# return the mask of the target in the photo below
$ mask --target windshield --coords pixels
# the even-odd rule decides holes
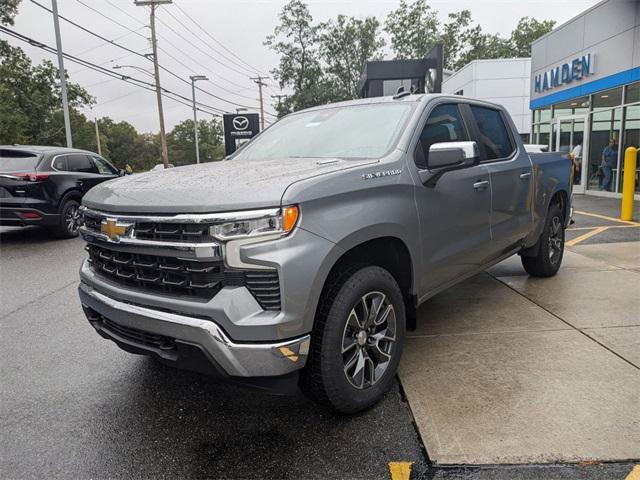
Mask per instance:
[[[395,103],[381,103],[330,108],[291,115],[282,119],[248,144],[234,158],[246,160],[263,160],[299,157],[326,158],[380,158],[393,148],[411,113],[415,107],[414,103],[399,102]]]
[[[0,149],[0,171],[7,172],[34,171],[38,163],[39,159],[38,155],[29,152],[5,149],[7,150]]]

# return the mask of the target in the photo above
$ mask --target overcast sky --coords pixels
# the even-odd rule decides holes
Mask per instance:
[[[264,38],[272,33],[285,0],[242,1],[238,0],[174,0],[174,4],[162,7],[158,13],[159,59],[163,66],[185,79],[194,74],[206,74],[211,81],[197,83],[202,89],[228,102],[197,91],[198,100],[220,110],[235,111],[236,104],[245,105],[257,112],[258,87],[249,80],[253,68],[266,75],[278,63],[278,57],[263,45]],[[563,23],[594,4],[598,0],[470,0],[464,1],[438,0],[429,2],[444,21],[448,13],[468,8],[484,31],[508,36],[523,15]],[[149,53],[148,7],[135,7],[132,0],[58,0],[60,14],[109,39],[114,40],[137,52]],[[81,84],[96,98],[97,104],[88,114],[128,121],[141,131],[158,131],[156,99],[154,93],[66,61],[65,66],[72,81]],[[67,53],[109,68],[118,65],[134,65],[150,71],[151,62],[100,40],[61,20],[63,50]],[[399,0],[364,0],[336,1],[307,0],[315,21],[324,21],[339,14],[362,17],[375,15],[382,23],[388,12],[397,7]],[[55,38],[51,14],[28,0],[22,0],[14,29],[22,34],[55,47]],[[190,107],[166,99],[164,103],[167,129],[192,115]],[[190,86],[162,71],[161,82],[163,87],[190,98]],[[55,61],[55,56],[17,40],[9,39],[10,43],[21,46],[36,63],[45,57]],[[275,81],[268,80],[265,96],[269,104],[275,103],[271,96],[280,93]],[[147,74],[129,68],[116,70],[137,78],[153,81]],[[50,0],[37,0],[41,4],[50,7]],[[211,117],[200,112],[200,118]],[[266,110],[274,112],[270,104]]]

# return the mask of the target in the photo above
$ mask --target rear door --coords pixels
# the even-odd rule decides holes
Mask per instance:
[[[486,166],[479,165],[469,168],[445,173],[433,188],[419,184],[416,188],[416,198],[423,255],[422,284],[421,294],[432,292],[469,273],[478,269],[490,243],[490,205],[491,199],[489,174]],[[429,112],[414,151],[416,166],[420,169],[426,168],[426,160],[430,146],[435,143],[470,140],[469,126],[464,114],[464,104],[447,102],[438,104]]]
[[[66,161],[67,171],[75,174],[77,188],[84,194],[94,186],[103,181],[103,177],[101,176],[95,163],[89,155],[81,153],[66,154]]]
[[[510,120],[503,111],[483,105],[471,105],[470,110],[475,123],[475,136],[482,153],[482,163],[488,169],[491,180],[491,218],[492,256],[496,257],[517,247],[530,231],[533,220],[532,213],[533,198],[532,193],[532,166],[529,156],[524,150],[518,148],[518,143],[514,137],[514,128]]]

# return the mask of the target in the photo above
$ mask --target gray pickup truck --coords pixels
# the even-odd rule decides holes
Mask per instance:
[[[557,154],[527,154],[508,114],[499,106],[458,96],[400,94],[393,97],[366,99],[322,106],[291,114],[278,121],[225,161],[177,168],[120,178],[94,187],[83,199],[81,232],[89,255],[81,266],[79,292],[86,316],[96,331],[128,352],[152,355],[164,362],[266,390],[285,393],[299,387],[314,399],[344,413],[356,412],[374,404],[391,385],[401,357],[406,330],[414,325],[418,306],[437,293],[514,254],[520,254],[525,271],[541,278],[556,274],[562,260],[565,228],[571,216],[570,162]]]

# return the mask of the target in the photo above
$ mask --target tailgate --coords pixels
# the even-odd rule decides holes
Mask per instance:
[[[38,193],[41,189],[40,182],[34,181],[35,176],[40,159],[40,155],[36,153],[17,149],[0,149],[0,201],[14,204],[24,202],[25,198],[35,196],[39,196]]]

